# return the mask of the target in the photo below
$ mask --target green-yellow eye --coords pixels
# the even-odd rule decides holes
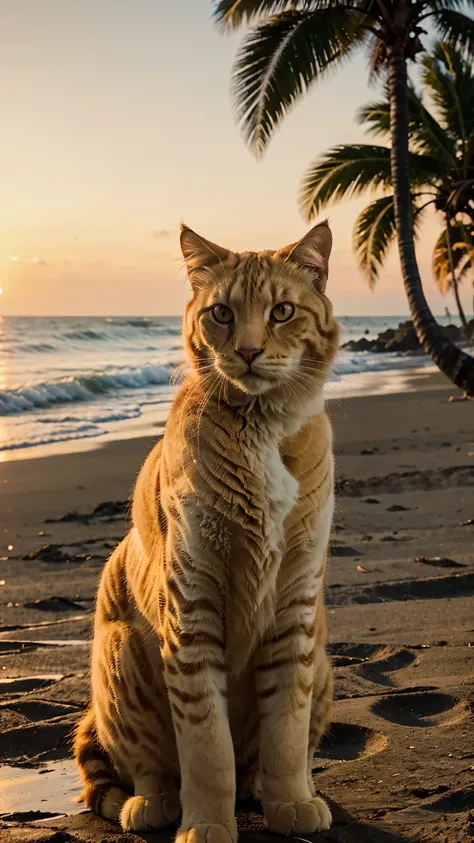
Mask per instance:
[[[216,321],[221,324],[228,324],[233,321],[234,316],[232,310],[228,306],[221,304],[215,304],[212,309],[212,313]]]
[[[294,314],[295,308],[293,304],[289,302],[283,302],[278,304],[273,307],[270,315],[273,322],[280,323],[285,322],[289,320]]]

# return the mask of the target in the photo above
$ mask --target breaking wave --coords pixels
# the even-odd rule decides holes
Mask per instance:
[[[17,388],[0,390],[0,415],[8,415],[56,406],[62,404],[90,401],[98,396],[108,393],[115,393],[125,390],[138,390],[144,387],[169,384],[170,376],[175,367],[172,363],[164,365],[150,366],[142,368],[85,374],[33,384],[25,384]]]

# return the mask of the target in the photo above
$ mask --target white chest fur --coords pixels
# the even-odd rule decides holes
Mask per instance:
[[[276,602],[277,579],[284,551],[285,533],[285,518],[295,505],[298,497],[298,483],[283,464],[277,444],[269,438],[257,437],[247,451],[249,467],[258,479],[259,497],[258,505],[263,517],[263,535],[249,545],[251,552],[247,555],[238,551],[232,573],[232,604],[229,610],[227,647],[232,654],[231,660],[234,672],[238,673],[243,666],[247,654],[252,651],[256,644],[273,620]]]
[[[284,520],[295,504],[298,496],[298,482],[290,473],[283,463],[277,446],[274,442],[263,443],[259,455],[260,470],[263,482],[263,492],[268,509],[267,541],[270,551],[276,551],[281,550],[284,536]]]

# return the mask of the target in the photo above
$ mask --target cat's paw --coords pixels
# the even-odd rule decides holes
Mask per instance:
[[[124,831],[149,831],[161,828],[172,824],[178,819],[180,812],[180,806],[178,793],[167,792],[158,794],[137,795],[129,798],[122,807],[120,815],[120,823]]]
[[[237,839],[237,824],[235,820],[221,824],[200,823],[190,828],[183,828],[179,829],[176,839],[176,843],[236,843]]]
[[[264,804],[264,814],[269,830],[283,835],[304,834],[312,834],[316,832],[330,829],[332,820],[331,812],[325,802],[319,796],[305,801],[288,803],[271,801]]]

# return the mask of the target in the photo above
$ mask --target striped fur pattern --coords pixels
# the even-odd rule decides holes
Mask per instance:
[[[181,241],[192,290],[183,325],[191,368],[174,401],[163,438],[150,453],[138,477],[133,500],[133,527],[105,565],[98,591],[92,654],[92,701],[78,728],[74,749],[83,779],[85,804],[102,816],[120,822],[124,830],[146,831],[171,824],[181,817],[177,843],[235,843],[237,836],[234,808],[236,796],[250,793],[262,801],[268,828],[282,834],[307,834],[330,827],[331,814],[323,799],[315,795],[311,773],[313,754],[331,712],[332,678],[325,647],[323,580],[333,508],[333,461],[330,429],[321,390],[338,344],[338,332],[325,291],[331,237],[328,226],[322,223],[298,243],[278,251],[237,254],[214,245],[184,226]],[[259,351],[249,363],[248,350]]]

